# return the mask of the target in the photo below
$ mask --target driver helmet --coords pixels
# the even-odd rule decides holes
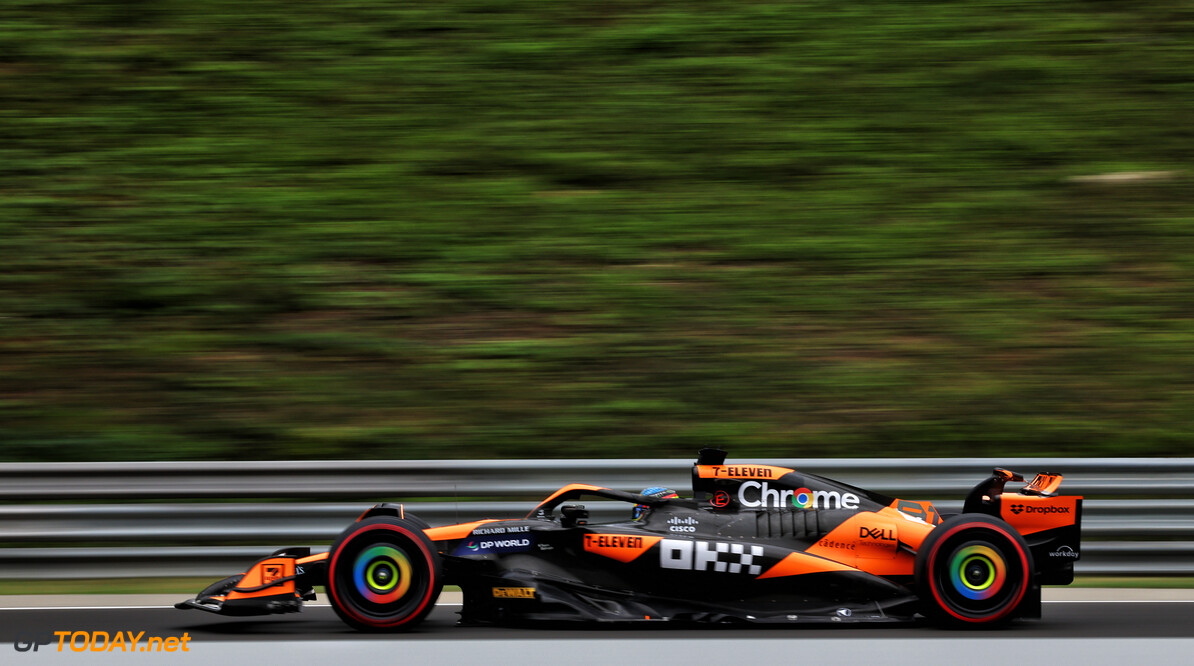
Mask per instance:
[[[657,486],[653,486],[644,489],[639,494],[644,496],[657,497],[663,499],[680,497],[674,490],[665,487]],[[650,508],[650,506],[642,504],[636,504],[633,509],[632,516],[634,520],[640,520],[646,515]]]

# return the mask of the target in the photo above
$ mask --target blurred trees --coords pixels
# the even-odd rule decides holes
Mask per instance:
[[[788,2],[281,1],[11,1],[0,12],[0,460],[682,456],[715,444],[738,456],[1190,455],[1194,408],[1194,129],[1194,3],[1078,2]]]

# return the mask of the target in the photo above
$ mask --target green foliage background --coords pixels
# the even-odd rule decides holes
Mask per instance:
[[[447,0],[428,1],[11,0],[0,6],[0,460],[686,456],[702,445],[728,446],[733,456],[1191,455],[1194,406],[1194,2],[856,0],[852,2]],[[1133,171],[1167,172],[1113,183],[1082,177]]]

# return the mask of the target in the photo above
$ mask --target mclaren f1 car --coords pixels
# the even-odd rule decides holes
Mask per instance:
[[[463,593],[462,623],[529,623],[568,620],[787,623],[908,621],[921,616],[948,626],[1000,626],[1017,617],[1040,617],[1040,586],[1069,584],[1080,552],[1081,497],[1057,495],[1062,475],[1042,472],[1017,490],[1004,490],[1007,483],[1024,483],[1023,476],[998,468],[967,495],[960,515],[941,515],[930,502],[894,498],[785,467],[755,464],[726,464],[724,451],[704,448],[692,470],[692,498],[643,495],[578,483],[556,490],[521,519],[489,519],[433,528],[395,503],[372,506],[342,532],[326,553],[311,554],[308,548],[284,548],[253,564],[246,572],[221,580],[176,607],[236,616],[298,611],[323,585],[334,611],[349,625],[363,631],[402,631],[417,625],[431,611],[444,584],[459,585]],[[577,501],[589,497],[640,506],[637,518],[597,524]]]

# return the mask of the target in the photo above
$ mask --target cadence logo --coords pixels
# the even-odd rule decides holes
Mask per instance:
[[[1039,506],[1019,504],[1011,504],[1010,509],[1013,514],[1018,515],[1023,512],[1030,514],[1070,514],[1070,507],[1052,506]]]
[[[749,508],[785,508],[789,506],[799,509],[858,509],[860,498],[852,493],[840,493],[836,491],[812,491],[806,488],[790,489],[771,489],[767,482],[748,481],[741,484],[739,488],[738,499],[742,506]]]

